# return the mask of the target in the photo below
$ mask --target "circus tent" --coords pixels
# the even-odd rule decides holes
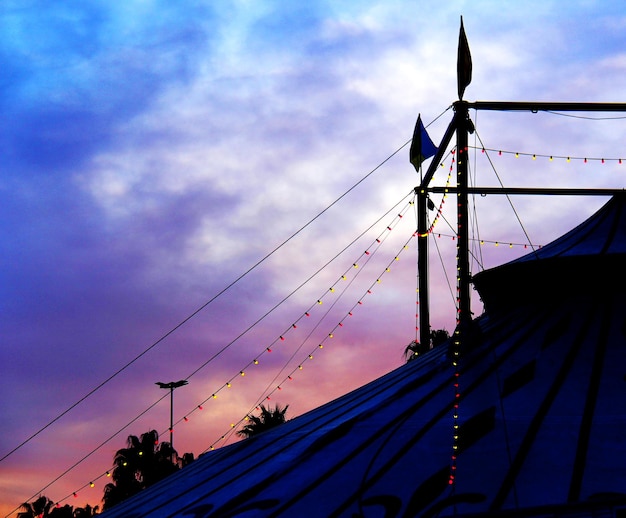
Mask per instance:
[[[334,517],[457,516],[626,516],[626,272],[626,195],[619,194],[581,225],[554,242],[518,260],[476,275],[474,281],[487,309],[462,337],[459,368],[452,368],[448,343],[436,348],[367,385],[262,434],[205,454],[186,468],[104,513],[105,517],[201,517],[306,516]]]

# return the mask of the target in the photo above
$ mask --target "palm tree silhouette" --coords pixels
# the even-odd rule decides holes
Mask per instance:
[[[168,442],[159,443],[157,430],[152,430],[143,434],[139,437],[132,435],[127,438],[127,447],[116,451],[114,458],[114,467],[111,474],[113,481],[105,486],[103,500],[103,510],[110,509],[111,507],[178,470],[178,465],[171,460],[177,458],[177,454]]]
[[[248,438],[286,422],[285,414],[289,406],[287,404],[283,409],[277,404],[274,409],[268,408],[261,404],[260,407],[261,412],[259,416],[249,415],[247,417],[249,421],[242,429],[237,432],[238,435]]]
[[[32,503],[29,502],[23,503],[20,508],[24,510],[16,515],[19,518],[90,518],[98,514],[99,506],[92,507],[88,504],[83,508],[74,508],[68,504],[61,507],[54,504],[54,502],[45,496],[41,496]]]
[[[54,507],[54,502],[45,496],[41,496],[32,503],[26,502],[19,507],[24,510],[17,515],[18,518],[40,518],[49,517],[51,509]]]

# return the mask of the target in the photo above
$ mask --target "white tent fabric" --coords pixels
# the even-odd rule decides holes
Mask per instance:
[[[526,258],[476,276],[476,286],[485,290],[487,312],[475,320],[473,333],[463,341],[460,368],[459,428],[454,430],[455,374],[445,344],[357,390],[260,435],[206,454],[179,472],[104,513],[104,517],[199,517],[305,516],[309,517],[492,516],[589,516],[600,511],[616,517],[626,509],[626,411],[626,197],[617,195],[596,215],[570,233]],[[452,454],[457,454],[455,483],[449,483]],[[513,274],[530,283],[500,283]],[[568,254],[584,258],[579,264],[566,265]],[[541,264],[548,264],[550,285],[541,271]],[[458,434],[458,452],[452,451],[453,435]],[[523,289],[533,290],[533,297],[518,291]]]

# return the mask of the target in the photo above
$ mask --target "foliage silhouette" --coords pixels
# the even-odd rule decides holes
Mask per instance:
[[[407,362],[412,360],[434,348],[446,342],[450,336],[447,330],[443,329],[431,330],[429,344],[421,344],[415,340],[413,341],[405,347],[403,355]]]
[[[90,518],[98,514],[98,506],[92,507],[88,504],[83,508],[73,508],[71,505],[67,504],[62,507],[56,507],[54,502],[45,496],[42,495],[32,503],[28,502],[21,504],[22,511],[17,514],[17,518]]]
[[[159,443],[158,434],[154,429],[143,434],[139,437],[132,435],[127,438],[127,447],[116,451],[114,458],[114,467],[111,473],[113,482],[106,485],[104,489],[103,502],[103,510],[109,509],[118,503],[146,488],[178,470],[178,455],[168,442]],[[189,454],[185,454],[184,458],[189,462]]]
[[[42,495],[33,502],[24,502],[20,508],[24,510],[18,513],[18,518],[29,518],[48,517],[50,516],[50,512],[54,507],[54,502],[48,498]]]
[[[261,412],[259,416],[249,415],[247,417],[249,421],[237,434],[246,438],[254,436],[262,432],[275,427],[286,422],[285,414],[289,406],[289,404],[282,408],[277,404],[274,409],[267,408],[263,405],[260,405]]]

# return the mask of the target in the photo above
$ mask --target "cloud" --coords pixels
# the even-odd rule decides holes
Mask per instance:
[[[284,375],[305,361],[304,368],[279,395],[294,416],[401,364],[402,350],[415,334],[415,245],[396,262],[393,257],[415,230],[411,210],[341,299],[342,277],[395,218],[394,210],[352,246],[350,242],[411,191],[418,179],[408,161],[407,143],[419,111],[427,123],[445,111],[456,96],[455,68],[459,14],[463,14],[474,59],[474,80],[467,91],[470,98],[619,100],[622,64],[621,22],[610,7],[595,15],[586,4],[571,6],[566,14],[557,2],[533,2],[520,9],[494,2],[384,2],[251,2],[241,0],[204,6],[186,2],[89,2],[73,8],[43,2],[9,3],[0,10],[0,63],[3,67],[0,189],[3,238],[0,242],[0,324],[6,339],[0,358],[10,368],[0,379],[0,393],[9,395],[0,412],[10,427],[3,436],[0,454],[6,452],[153,344],[157,344],[129,368],[0,467],[4,475],[27,465],[33,492],[142,412],[161,395],[153,382],[183,378],[216,355],[177,395],[177,416],[191,411],[188,428],[176,430],[179,447],[199,453],[246,413],[285,364]],[[552,154],[612,153],[619,148],[620,121],[571,120],[555,114],[471,114],[485,147]],[[492,156],[493,168],[480,152],[474,165],[482,183],[522,184],[614,185],[620,173],[615,163],[592,175],[579,164]],[[592,212],[599,202],[540,204],[514,200],[533,239],[543,243]],[[128,434],[167,428],[167,401],[126,428],[86,465],[49,490],[51,498],[70,493],[107,465]],[[522,240],[519,228],[505,220],[507,203],[481,199],[479,221],[485,239]],[[454,301],[432,245],[433,327],[452,327],[454,320]],[[220,297],[221,291],[373,170],[369,177]],[[443,263],[454,272],[455,243],[447,235],[438,239]],[[523,250],[483,249],[485,265],[498,264]],[[318,345],[363,295],[364,302],[320,351]],[[347,251],[283,304],[284,298],[347,246]],[[441,137],[451,117],[448,111],[428,129],[435,141]],[[323,320],[315,330],[311,319],[290,327],[311,305]],[[0,500],[18,503],[29,495],[4,488]],[[214,297],[218,298],[161,342],[157,341]],[[452,156],[447,156],[435,182],[444,184]],[[261,361],[241,380],[237,372],[258,356]],[[73,435],[90,438],[79,448],[70,448]],[[454,203],[446,204],[446,219],[454,222]],[[204,413],[192,410],[207,397]],[[272,355],[260,356],[277,339]],[[436,230],[451,234],[442,220]],[[220,389],[234,375],[232,388]],[[240,334],[263,317],[250,333]]]

